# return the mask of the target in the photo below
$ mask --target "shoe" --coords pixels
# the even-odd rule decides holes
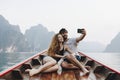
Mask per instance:
[[[64,59],[60,59],[58,62],[58,68],[57,72],[60,76],[62,72],[61,62],[62,64],[63,60]]]
[[[60,76],[62,72],[62,67],[59,65],[57,72]]]

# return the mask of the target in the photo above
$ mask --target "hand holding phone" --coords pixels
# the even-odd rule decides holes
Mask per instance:
[[[85,29],[77,29],[77,33],[82,33],[84,30]]]

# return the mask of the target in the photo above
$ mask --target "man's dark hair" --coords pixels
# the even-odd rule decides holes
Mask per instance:
[[[61,28],[63,29],[60,29],[59,33],[61,34],[65,33],[69,33],[68,32],[65,28]]]

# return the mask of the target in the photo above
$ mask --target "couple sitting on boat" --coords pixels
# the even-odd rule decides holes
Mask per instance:
[[[82,32],[81,36],[77,38],[69,38],[68,40],[68,31],[64,28],[63,28],[58,32],[60,33],[55,34],[53,38],[52,37],[52,41],[49,48],[48,49],[46,53],[46,55],[40,55],[44,58],[42,59],[43,61],[43,65],[42,65],[37,69],[27,69],[26,72],[29,72],[29,75],[32,76],[41,72],[48,72],[57,71],[58,74],[61,74],[62,70],[62,67],[66,68],[75,69],[81,69],[84,75],[85,74],[89,73],[89,72],[85,67],[84,65],[79,62],[80,58],[80,56],[77,51],[77,45],[79,42],[80,41],[85,37],[86,33],[85,28]]]

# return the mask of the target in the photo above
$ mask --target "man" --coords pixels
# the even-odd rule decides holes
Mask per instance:
[[[68,31],[64,28],[63,28],[58,32],[63,36],[64,40],[64,44],[68,45],[70,49],[74,52],[74,55],[79,55],[78,52],[78,48],[77,50],[78,43],[82,40],[83,40],[86,35],[86,33],[85,29],[81,29],[81,35],[79,37],[75,38],[68,38]],[[66,54],[67,54],[67,53],[66,52]]]
[[[86,33],[85,29],[79,29],[79,31],[81,34],[79,37],[75,38],[68,38],[68,31],[64,28],[63,28],[58,32],[63,36],[64,40],[64,44],[67,45],[68,45],[68,47],[72,50],[73,54],[71,54],[67,52],[64,53],[65,56],[66,54],[67,60],[66,59],[64,63],[61,63],[65,65],[62,67],[66,68],[70,68],[70,65],[72,69],[73,68],[77,68],[76,67],[71,65],[72,64],[68,62],[71,61],[73,59],[77,62],[75,59],[75,56],[77,60],[80,61],[80,57],[81,58],[79,54],[78,53],[77,47],[79,42],[84,39],[85,35],[86,37]],[[85,74],[90,72],[86,69],[84,69],[84,73]],[[82,64],[80,65],[84,68],[84,66],[82,66]],[[77,79],[79,80],[79,78]],[[78,77],[79,77],[79,76],[78,75]]]

